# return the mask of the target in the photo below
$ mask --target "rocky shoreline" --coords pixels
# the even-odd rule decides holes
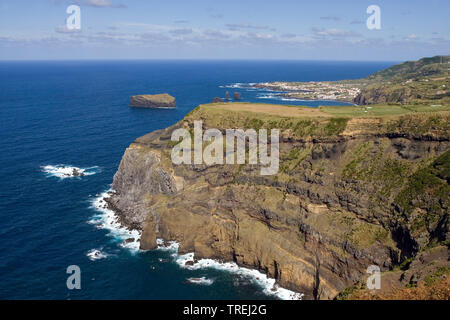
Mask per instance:
[[[175,250],[177,254],[175,261],[180,267],[194,270],[208,267],[230,272],[244,275],[253,279],[262,286],[263,291],[269,295],[274,295],[283,300],[302,300],[304,294],[286,289],[279,286],[274,279],[270,279],[263,273],[255,273],[254,271],[261,272],[252,266],[239,264],[231,260],[225,260],[216,258],[212,260],[208,258],[199,258],[190,252],[181,252],[179,249],[179,244],[170,239],[156,238],[156,245],[149,246],[145,244],[139,246],[139,250]],[[113,204],[112,198],[117,194],[113,191],[109,191],[106,197],[102,198],[105,204],[104,208],[112,211],[121,227],[129,231],[135,231],[142,232],[142,227],[138,224],[134,223],[130,223],[126,215],[118,208]],[[130,242],[134,242],[135,238],[129,238],[122,241],[125,245]],[[205,281],[205,284],[210,285],[213,281]],[[189,278],[194,280],[197,278]],[[141,241],[142,239],[137,240]]]
[[[117,218],[117,221],[121,226],[130,231],[135,230],[142,232],[142,228],[141,224],[135,222],[131,222],[127,219],[127,215],[120,209],[118,208],[112,200],[114,196],[118,196],[117,195],[114,191],[110,191],[109,193],[108,191],[108,197],[104,197],[103,200],[106,204],[106,208],[114,212]]]

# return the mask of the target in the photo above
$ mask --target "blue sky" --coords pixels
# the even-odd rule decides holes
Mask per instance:
[[[316,0],[312,1],[292,0],[267,1],[261,0],[102,0],[0,0],[0,59],[204,59],[283,59],[326,60],[381,60],[394,61],[418,59],[422,57],[450,53],[450,1],[446,0],[369,0]],[[71,3],[81,6],[81,30],[77,32],[67,30],[65,21],[68,16],[66,9]],[[374,4],[381,8],[381,30],[370,30],[366,27],[367,7]]]

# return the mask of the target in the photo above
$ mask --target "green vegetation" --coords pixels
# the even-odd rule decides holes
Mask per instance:
[[[417,234],[421,232],[425,229],[432,229],[441,220],[444,215],[448,214],[448,209],[450,205],[450,187],[448,183],[450,160],[450,150],[444,153],[440,156],[430,165],[416,171],[410,178],[406,186],[397,196],[395,201],[401,213],[411,224],[412,233]],[[417,214],[411,215],[416,210]]]
[[[441,135],[446,138],[450,138],[450,114],[446,113],[432,113],[428,114],[423,114],[417,115],[413,114],[404,116],[394,120],[392,120],[388,123],[387,127],[390,132],[397,133],[405,133],[409,135],[413,135],[436,134]]]
[[[434,56],[436,57],[425,58],[415,61],[410,61],[395,65],[391,67],[364,78],[364,80],[375,82],[386,81],[403,81],[409,79],[414,79],[424,77],[439,76],[448,75],[448,64],[450,61],[450,56]]]
[[[377,173],[377,178],[382,184],[380,192],[383,196],[388,197],[391,193],[394,188],[400,184],[403,184],[404,179],[407,178],[410,172],[410,164],[407,162],[394,159],[387,159]]]
[[[381,104],[366,106],[343,106],[339,107],[327,106],[323,106],[319,107],[320,110],[334,116],[349,117],[371,117],[404,115],[414,113],[421,113],[445,111],[450,111],[450,102],[443,105],[434,105],[435,102],[423,103],[418,104],[409,103],[411,104]]]
[[[280,165],[280,172],[285,173],[289,173],[300,166],[300,165],[307,157],[307,156],[311,154],[311,148],[292,148],[287,156],[282,157]]]
[[[341,133],[345,130],[348,120],[347,118],[332,118],[326,125],[324,129],[325,129],[326,135],[331,136],[337,135]]]
[[[350,299],[358,292],[364,289],[364,284],[359,282],[355,284],[349,287],[348,287],[339,293],[339,295],[334,299],[337,300],[346,300]]]
[[[366,171],[365,168],[361,168],[361,162],[367,158],[367,154],[371,146],[369,142],[363,142],[360,146],[356,147],[353,153],[354,157],[345,167],[343,171],[343,177],[347,179],[362,179],[365,175]]]
[[[404,260],[398,265],[398,266],[393,269],[395,270],[399,270],[404,271],[408,270],[409,267],[413,260],[413,258],[408,258]]]
[[[450,56],[439,56],[431,58],[425,58],[418,61],[411,61],[396,65],[360,80],[366,83],[361,92],[354,101],[359,104],[392,103],[400,103],[423,102],[424,100],[435,101],[430,104],[435,104],[444,101],[446,105],[450,96],[450,91],[448,90],[450,83],[450,77],[449,66]]]
[[[302,117],[291,117],[279,116],[262,112],[256,112],[229,110],[223,109],[217,104],[201,105],[187,115],[185,119],[191,121],[201,119],[207,127],[218,128],[236,128],[253,129],[257,130],[262,129],[270,129],[291,130],[294,136],[300,138],[304,138],[309,136],[322,137],[327,137],[339,135],[345,130],[349,118],[335,117],[318,117],[310,118],[307,113]],[[287,108],[284,106],[278,106],[281,108]],[[226,108],[226,103],[222,105]],[[299,109],[305,107],[295,107]],[[294,107],[287,107],[293,109]]]
[[[426,277],[424,281],[425,281],[426,286],[431,286],[439,279],[444,276],[450,275],[450,267],[446,266],[444,267],[439,267],[435,273],[427,276]]]

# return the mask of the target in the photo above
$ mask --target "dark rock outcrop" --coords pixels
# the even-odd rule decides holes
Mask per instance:
[[[158,94],[154,95],[138,95],[130,97],[130,106],[134,107],[157,108],[176,108],[176,103],[175,98],[167,94]]]
[[[215,97],[214,99],[213,97],[212,103],[220,103],[224,101],[223,99],[219,97]]]

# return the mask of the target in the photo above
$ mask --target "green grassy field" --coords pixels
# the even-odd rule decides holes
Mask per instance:
[[[353,106],[333,107],[323,106],[319,107],[320,110],[328,114],[335,116],[355,117],[374,116],[384,116],[401,115],[413,113],[435,112],[450,111],[450,105],[448,104],[444,105],[438,102],[434,102],[429,104],[407,104],[403,105],[399,104],[384,104],[364,106]]]

